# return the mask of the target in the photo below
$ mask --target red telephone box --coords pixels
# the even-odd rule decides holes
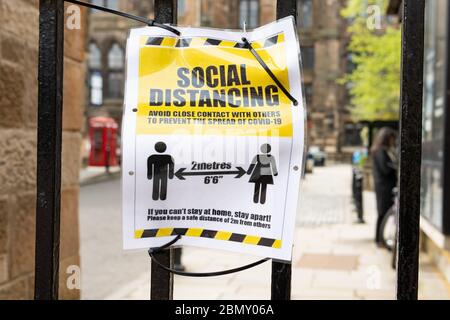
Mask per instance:
[[[116,152],[117,144],[117,130],[118,126],[116,121],[114,119],[105,117],[94,117],[89,119],[89,133],[91,148],[90,147],[89,163],[88,161],[89,166],[103,166],[108,168],[112,166],[118,166],[118,161]]]

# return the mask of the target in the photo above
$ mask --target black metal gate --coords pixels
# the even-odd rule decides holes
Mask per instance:
[[[35,269],[35,299],[58,299],[60,206],[63,89],[64,0],[40,0],[39,37],[39,77],[37,168],[36,236]],[[422,117],[424,13],[424,0],[404,0],[403,9],[402,68],[400,134],[400,188],[398,242],[397,298],[404,300],[417,300],[418,278],[421,147]],[[286,263],[272,262],[272,275],[271,296],[272,300],[289,300],[291,289],[291,265]],[[151,299],[173,299],[173,275],[152,263]],[[177,0],[155,0],[155,21],[162,23],[176,23]],[[297,0],[277,0],[277,19],[291,15],[297,17]],[[158,253],[158,261],[170,266],[173,259],[172,249]]]

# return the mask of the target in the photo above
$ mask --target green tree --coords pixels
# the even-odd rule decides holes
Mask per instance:
[[[385,12],[388,0],[348,0],[347,5],[341,12],[342,16],[351,22],[348,30],[350,37],[349,49],[354,67],[352,71],[344,76],[339,82],[348,86],[351,99],[351,113],[354,120],[393,120],[398,119],[398,115],[400,92],[401,39],[401,30],[383,20],[377,29],[378,19],[377,14]],[[373,5],[378,5],[378,7],[369,7]]]

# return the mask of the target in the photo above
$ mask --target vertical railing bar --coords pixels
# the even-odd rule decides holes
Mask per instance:
[[[450,109],[447,107],[444,113],[444,127],[445,129],[444,134],[443,169],[443,200],[441,200],[443,203],[443,233],[446,235],[450,234],[450,202],[445,200],[450,198]],[[450,74],[449,70],[450,66],[450,44],[447,40],[446,45],[446,62],[444,66],[445,70],[445,84],[446,92],[445,96],[444,105],[447,106],[450,101]],[[450,19],[447,18],[447,23],[446,28],[447,34],[450,34]],[[446,8],[448,16],[450,13],[450,2],[448,2]]]
[[[151,300],[173,300],[173,274],[164,270],[155,263],[151,263],[151,281],[150,296]],[[175,24],[177,21],[177,0],[155,0],[155,6],[154,10],[155,14],[155,21],[161,23],[171,23]],[[156,253],[155,258],[163,264],[167,266],[173,267],[173,260],[174,256],[173,249],[169,249]]]
[[[276,262],[274,261],[272,262],[271,285],[271,300],[290,300],[291,296],[291,279],[292,267],[291,263]],[[276,13],[277,20],[287,16],[291,15],[297,20],[297,0],[277,0]]]
[[[292,15],[296,21],[296,23],[298,23],[297,18],[297,0],[277,0],[276,11],[276,18],[279,19]]]
[[[155,21],[159,23],[169,23],[176,24],[177,22],[177,0],[155,0],[154,3],[154,7]]]
[[[398,231],[397,276],[397,300],[416,300],[418,296],[419,242],[420,198],[421,166],[422,124],[423,67],[424,47],[424,22],[425,0],[403,0],[402,60],[400,122],[400,167],[399,190]]]
[[[40,14],[39,19],[39,55],[38,78],[37,163],[36,232],[35,257],[35,299],[43,300],[58,299],[58,293],[60,222],[61,157],[62,137],[63,78],[64,13],[64,2],[60,0],[40,0],[39,5]]]

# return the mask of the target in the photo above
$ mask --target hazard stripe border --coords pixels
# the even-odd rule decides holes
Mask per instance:
[[[154,37],[146,37],[144,43],[142,43],[143,47],[156,47],[154,46],[177,48],[199,47],[206,46],[225,47],[239,49],[247,49],[244,44],[245,43],[235,41],[203,37],[194,37],[196,36],[182,38],[166,36],[156,36]],[[276,45],[285,41],[284,33],[282,32],[264,39],[258,40],[251,43],[254,49],[264,49]]]
[[[274,248],[279,250],[281,247],[281,240],[241,234],[224,231],[211,230],[199,228],[160,228],[158,229],[147,229],[135,230],[135,238],[137,239],[157,237],[162,237],[182,235],[182,236],[207,238],[217,240],[237,242],[247,244]]]

